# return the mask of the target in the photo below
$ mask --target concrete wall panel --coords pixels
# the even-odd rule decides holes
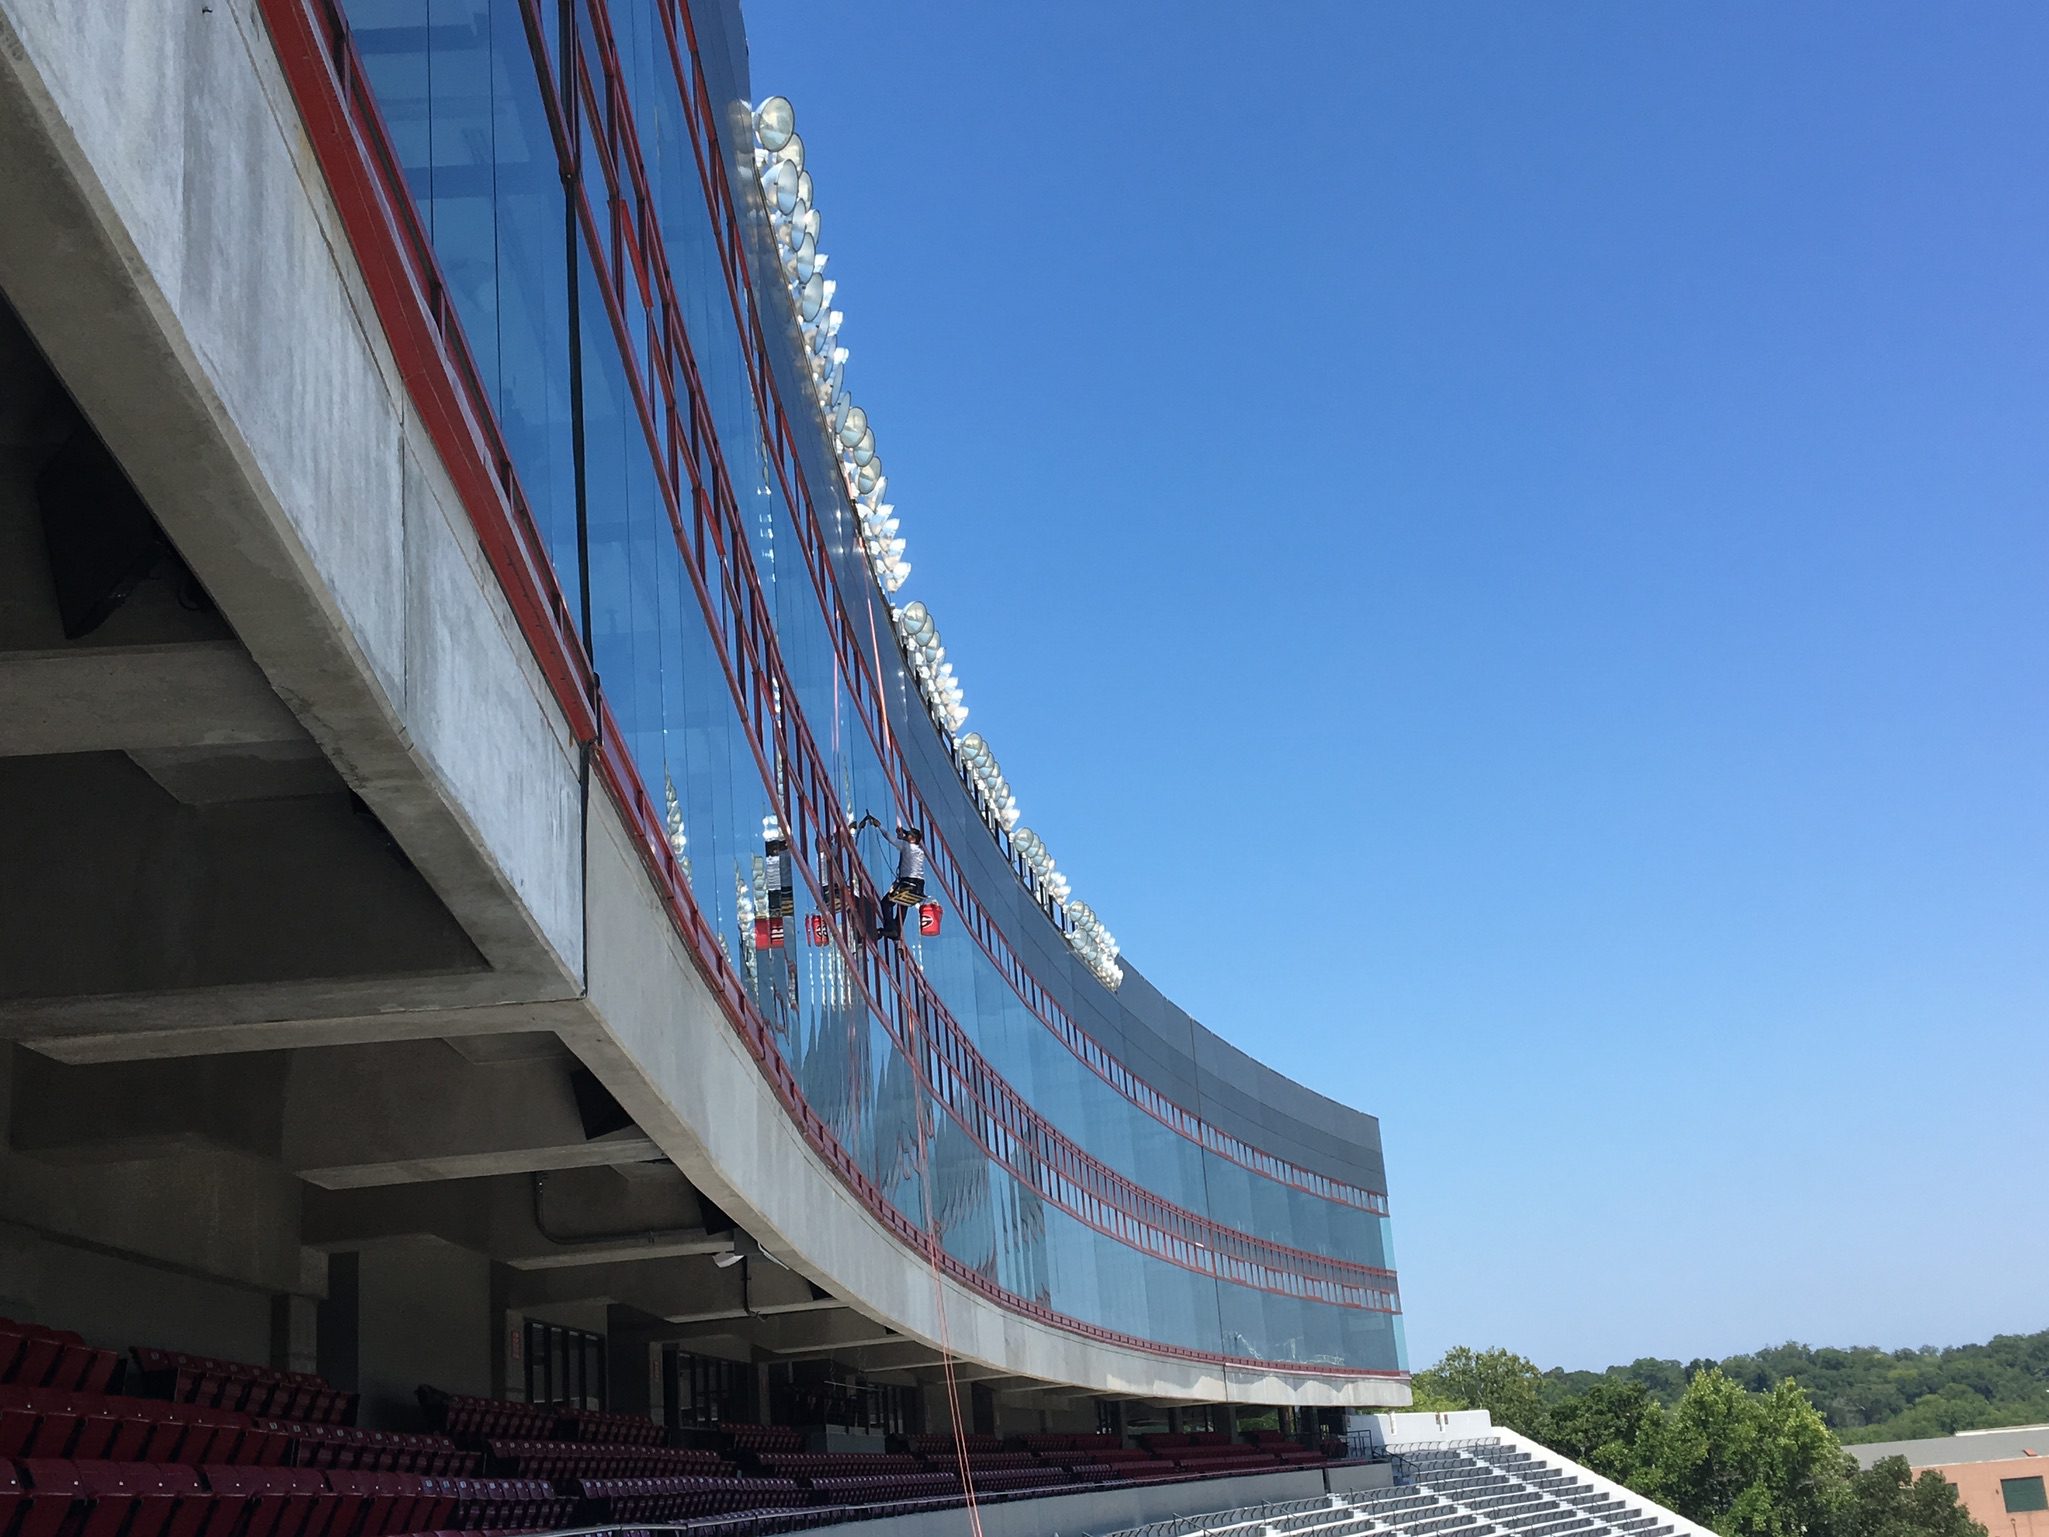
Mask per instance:
[[[456,1393],[490,1396],[498,1331],[491,1309],[490,1261],[483,1255],[430,1237],[375,1245],[360,1252],[358,1286],[360,1329],[359,1382],[361,1419],[366,1424],[399,1427],[417,1424],[415,1388],[423,1383]]]
[[[575,838],[579,767],[499,588],[476,556],[476,539],[441,483],[409,504],[405,474],[408,401],[253,0],[220,0],[210,7],[0,0],[0,204],[0,286],[269,680],[501,972],[527,977],[522,996],[562,996],[581,967],[582,931]]]

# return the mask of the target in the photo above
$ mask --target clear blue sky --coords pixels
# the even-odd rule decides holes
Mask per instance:
[[[2049,1327],[2049,600],[2049,5],[1234,3],[747,0],[757,92],[791,95],[809,151],[857,398],[870,408],[923,596],[1027,815],[1137,965],[1206,1023],[1279,1068],[1382,1117],[1412,1356],[1422,1366],[1453,1343],[1506,1344],[1552,1366],[1729,1352],[1784,1340],[1905,1346]]]

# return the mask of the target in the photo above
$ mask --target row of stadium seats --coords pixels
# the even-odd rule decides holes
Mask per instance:
[[[112,1381],[120,1362],[114,1352],[86,1345],[78,1334],[0,1317],[0,1384],[92,1392],[103,1392]]]
[[[594,1479],[663,1476],[729,1474],[735,1471],[733,1464],[714,1450],[657,1446],[596,1445],[559,1441],[491,1441],[484,1445],[494,1472],[515,1476]]]
[[[552,1440],[559,1417],[553,1408],[526,1403],[448,1394],[424,1385],[417,1390],[418,1401],[430,1427],[442,1433],[476,1443],[492,1440]]]
[[[803,1432],[788,1427],[732,1422],[727,1422],[717,1427],[728,1444],[736,1453],[783,1452],[797,1452],[804,1448]]]
[[[975,1472],[1037,1467],[1045,1465],[1038,1457],[1027,1451],[1005,1452],[969,1452],[967,1461]],[[928,1465],[935,1468],[951,1468],[958,1465],[955,1455],[949,1451],[927,1455],[925,1460]]]
[[[289,1435],[293,1447],[287,1460],[298,1466],[374,1471],[398,1471],[434,1476],[477,1476],[482,1470],[483,1456],[478,1452],[459,1449],[449,1437],[439,1434],[369,1430],[353,1426],[283,1424],[278,1427]],[[493,1469],[501,1474],[517,1474],[517,1469]]]
[[[733,1477],[679,1477],[667,1478],[581,1480],[574,1487],[595,1521],[638,1521],[673,1522],[704,1515],[805,1506],[815,1502],[814,1492],[792,1479]]]
[[[95,1461],[273,1466],[289,1465],[362,1471],[394,1471],[436,1476],[473,1476],[480,1470],[480,1455],[459,1450],[447,1437],[257,1419],[242,1412],[114,1395],[0,1386],[0,1457],[37,1457]]]
[[[964,1446],[970,1454],[1003,1451],[1001,1439],[993,1435],[969,1433],[956,1438],[949,1434],[913,1434],[904,1438],[908,1450],[919,1455],[943,1454],[953,1456],[957,1445]]]
[[[924,1466],[919,1459],[908,1454],[849,1452],[840,1453],[775,1451],[755,1454],[752,1461],[764,1473],[777,1476],[807,1477],[871,1473],[908,1473],[922,1471]]]
[[[1021,1448],[1036,1452],[1063,1451],[1088,1451],[1119,1448],[1122,1444],[1121,1439],[1115,1435],[1106,1433],[1079,1434],[1057,1433],[1031,1433],[1013,1438]]]
[[[201,1467],[89,1460],[27,1459],[20,1462],[0,1461],[0,1531],[12,1537],[376,1537],[438,1529],[509,1530],[565,1525],[576,1505],[543,1481],[435,1478],[407,1474],[240,1467]]]
[[[542,1405],[453,1394],[422,1384],[416,1395],[428,1423],[451,1437],[475,1441],[553,1441],[604,1446],[660,1447],[667,1437],[662,1427],[643,1415],[587,1410],[564,1410]]]
[[[860,1503],[901,1498],[957,1496],[961,1488],[958,1475],[929,1472],[832,1476],[810,1479],[811,1488],[839,1503]]]
[[[664,1429],[643,1415],[584,1410],[570,1412],[558,1419],[555,1430],[555,1439],[584,1443],[659,1446],[665,1441]]]
[[[173,1351],[137,1346],[131,1352],[138,1379],[126,1385],[143,1396],[298,1422],[324,1424],[353,1424],[358,1395],[341,1391],[314,1374],[278,1370]]]

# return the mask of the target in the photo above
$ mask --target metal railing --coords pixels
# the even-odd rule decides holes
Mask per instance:
[[[1193,1537],[1199,1533],[1221,1533],[1237,1528],[1259,1528],[1274,1519],[1319,1510],[1335,1511],[1345,1508],[1337,1498],[1327,1494],[1309,1498],[1265,1503],[1185,1516],[1164,1518],[1113,1533],[1106,1537]]]

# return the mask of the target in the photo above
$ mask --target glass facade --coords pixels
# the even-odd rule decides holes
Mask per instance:
[[[603,694],[604,738],[651,808],[674,901],[694,915],[692,934],[807,1132],[905,1239],[1007,1305],[1120,1344],[1337,1374],[1404,1370],[1384,1196],[1360,1176],[1262,1150],[1255,1128],[1225,1125],[1152,1087],[1114,1049],[1120,1002],[1079,966],[1025,958],[1065,954],[1051,918],[1016,888],[1001,849],[965,847],[988,833],[948,760],[894,650],[886,600],[850,555],[840,489],[816,469],[824,434],[805,400],[780,401],[774,352],[786,296],[749,283],[752,200],[727,181],[726,108],[746,83],[710,90],[682,0],[339,0],[342,14],[467,344],[470,364]],[[896,850],[862,817],[950,830],[933,848],[937,932],[873,938]],[[791,435],[819,435],[809,470]],[[916,731],[934,738],[907,755],[894,741]]]

